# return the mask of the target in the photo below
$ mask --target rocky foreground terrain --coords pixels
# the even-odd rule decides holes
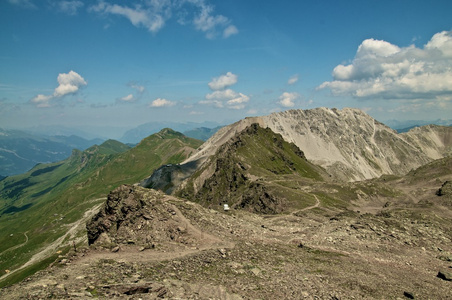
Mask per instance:
[[[325,185],[300,186],[299,189],[310,189],[314,199],[304,208],[280,214],[265,215],[239,210],[224,211],[205,208],[195,203],[172,197],[157,191],[135,186],[123,185],[112,192],[101,210],[87,225],[87,244],[59,257],[50,267],[13,286],[0,290],[0,299],[86,299],[92,297],[126,299],[450,299],[452,295],[452,227],[451,158],[437,161],[404,177],[389,177],[371,181],[328,186],[331,194],[340,193],[341,188],[349,190],[347,207],[332,203],[318,193]],[[394,197],[387,197],[377,191],[389,189]]]

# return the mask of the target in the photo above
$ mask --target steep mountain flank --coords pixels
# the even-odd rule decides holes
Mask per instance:
[[[384,174],[403,174],[428,162],[451,153],[452,145],[452,127],[430,126],[416,128],[407,133],[400,134],[372,118],[360,110],[347,108],[341,110],[324,108],[318,108],[310,110],[291,110],[260,117],[247,118],[221,129],[204,144],[196,154],[189,158],[189,161],[198,160],[203,160],[214,153],[216,149],[234,135],[253,123],[257,123],[262,127],[267,127],[276,133],[281,134],[284,139],[297,145],[305,154],[307,159],[313,163],[324,167],[333,177],[347,181],[354,181],[378,177]]]
[[[201,203],[207,206],[217,208],[226,203],[233,208],[242,208],[253,212],[264,213],[280,213],[288,207],[299,206],[301,201],[297,200],[297,196],[288,191],[287,183],[302,179],[306,181],[322,181],[327,176],[322,169],[309,163],[300,149],[292,143],[288,143],[282,139],[281,135],[276,134],[269,129],[263,129],[257,124],[253,124],[219,147],[218,151],[201,166],[175,194]]]
[[[37,166],[29,172],[24,174],[6,178],[0,182],[0,231],[5,232],[0,238],[0,251],[3,255],[0,260],[0,270],[12,270],[16,269],[25,263],[43,247],[58,240],[68,231],[67,227],[81,219],[85,212],[90,210],[101,202],[110,191],[123,184],[135,184],[150,174],[162,164],[176,164],[187,158],[203,142],[186,137],[179,133],[169,129],[165,129],[145,139],[135,147],[126,151],[129,147],[115,141],[108,141],[98,146],[94,146],[84,151],[74,150],[70,158],[58,163]],[[10,248],[23,244],[25,236],[27,242],[11,251]],[[3,279],[10,275],[5,273]]]

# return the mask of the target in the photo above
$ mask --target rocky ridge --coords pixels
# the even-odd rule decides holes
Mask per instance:
[[[347,181],[355,181],[379,177],[384,174],[392,174],[401,175],[426,163],[452,153],[452,127],[436,126],[431,125],[413,129],[406,133],[400,134],[374,119],[362,111],[357,109],[345,108],[341,110],[324,108],[318,108],[309,110],[292,110],[275,113],[267,116],[247,118],[220,129],[217,133],[204,143],[197,153],[186,160],[186,162],[198,160],[202,161],[214,153],[218,147],[227,141],[233,136],[253,123],[257,123],[264,128],[268,127],[273,131],[282,135],[285,140],[298,146],[305,154],[307,159],[313,163],[322,166],[335,178]]]
[[[287,182],[308,181],[322,181],[329,176],[320,168],[309,163],[302,152],[295,144],[284,141],[281,135],[275,133],[270,129],[260,127],[257,123],[253,123],[221,146],[188,180],[175,190],[175,195],[191,200],[216,209],[226,204],[234,209],[245,209],[252,212],[269,214],[280,213],[289,209],[293,206],[299,205],[301,194],[294,197],[288,197],[285,192]],[[297,198],[295,205],[288,198]]]

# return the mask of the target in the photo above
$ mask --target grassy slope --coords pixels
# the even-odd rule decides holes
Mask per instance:
[[[0,187],[2,191],[1,206],[3,213],[0,218],[0,231],[4,233],[0,237],[0,270],[14,269],[26,262],[39,248],[47,244],[63,234],[66,229],[62,224],[68,224],[80,219],[84,212],[99,202],[93,200],[105,196],[111,190],[122,184],[137,182],[150,174],[162,164],[171,163],[179,163],[194,151],[203,142],[187,138],[179,133],[166,129],[145,139],[137,146],[125,152],[113,154],[117,151],[126,149],[118,142],[108,141],[100,146],[94,146],[82,152],[75,150],[70,158],[62,162],[53,164],[39,165],[28,173],[8,178],[0,183]],[[28,237],[28,243],[12,251],[7,250],[12,247],[25,242],[25,232]]]
[[[301,152],[295,145],[285,142],[280,135],[275,134],[269,129],[263,129],[256,125],[253,125],[220,148],[215,155],[210,158],[208,163],[195,173],[188,182],[185,188],[176,194],[201,203],[209,207],[218,208],[225,202],[236,206],[245,205],[250,210],[254,210],[249,206],[256,204],[262,206],[256,211],[271,213],[279,211],[284,207],[297,208],[313,205],[316,199],[300,190],[300,185],[307,185],[317,182],[323,182],[323,178],[327,176],[323,169],[313,165],[306,160]],[[194,187],[194,182],[205,176],[206,178],[201,189],[195,192]],[[253,203],[249,205],[242,202],[244,198]],[[281,200],[280,204],[271,203]]]

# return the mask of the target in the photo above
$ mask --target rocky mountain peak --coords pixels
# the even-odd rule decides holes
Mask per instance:
[[[432,160],[440,158],[452,151],[452,127],[434,126],[422,127],[404,134],[400,134],[374,119],[359,109],[348,108],[340,109],[317,108],[308,110],[290,110],[271,114],[267,116],[247,118],[225,127],[221,129],[213,136],[192,156],[187,161],[203,160],[214,154],[216,150],[233,136],[246,128],[251,124],[255,123],[264,128],[269,128],[283,137],[285,141],[292,142],[302,150],[308,160],[323,167],[334,177],[346,181],[355,181],[379,177],[384,174],[403,174]]]

